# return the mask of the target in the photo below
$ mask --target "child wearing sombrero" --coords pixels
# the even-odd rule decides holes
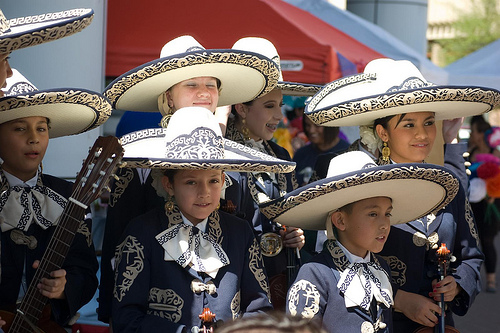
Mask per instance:
[[[47,248],[56,226],[72,192],[73,183],[42,173],[42,163],[50,138],[62,137],[85,132],[97,127],[107,120],[111,113],[111,104],[100,94],[85,90],[68,88],[39,91],[14,69],[14,75],[9,79],[5,97],[0,99],[0,189],[1,269],[0,294],[0,310],[15,312],[18,302],[22,300],[34,277],[35,271]],[[98,285],[97,276],[98,265],[91,236],[91,221],[82,214],[79,228],[70,247],[61,269],[49,271],[51,279],[43,278],[37,286],[40,293],[47,298],[52,320],[62,329],[84,304],[90,301]],[[33,329],[27,324],[23,323],[23,330]],[[48,265],[40,269],[46,269],[52,267]]]
[[[154,112],[159,113],[164,117],[158,126],[167,127],[169,118],[181,107],[203,107],[214,113],[217,107],[247,101],[275,87],[278,76],[278,69],[271,60],[260,54],[230,49],[205,49],[194,37],[185,35],[178,37],[166,43],[161,50],[159,58],[139,66],[115,79],[106,89],[104,93],[116,109],[136,111],[144,114]],[[106,228],[104,236],[101,266],[101,283],[99,289],[99,321],[108,322],[111,310],[113,275],[111,264],[117,240],[131,219],[164,204],[163,198],[158,197],[151,185],[153,181],[149,168],[122,168],[117,173],[119,180],[113,183],[107,214]]]
[[[190,107],[180,109],[173,114],[167,129],[152,129],[135,132],[122,138],[125,150],[124,160],[128,167],[150,168],[162,170],[162,177],[154,183],[157,191],[167,198],[165,205],[152,210],[132,220],[122,236],[115,256],[116,274],[112,312],[113,329],[118,332],[157,331],[160,326],[165,332],[176,332],[195,331],[203,326],[200,316],[206,307],[215,315],[215,322],[228,321],[247,315],[272,309],[269,297],[269,287],[260,250],[251,228],[246,221],[217,209],[224,181],[224,170],[245,171],[271,171],[291,172],[295,163],[277,159],[223,138],[221,130],[215,116],[206,108]]]
[[[382,250],[392,225],[407,222],[441,208],[453,199],[458,189],[458,180],[443,167],[427,164],[412,164],[377,166],[369,156],[362,152],[348,152],[332,159],[327,178],[319,180],[289,193],[282,198],[260,206],[263,213],[278,222],[286,220],[289,225],[314,230],[327,230],[327,240],[321,253],[301,267],[295,281],[288,292],[286,311],[292,315],[319,321],[330,332],[392,332],[392,320],[393,290],[391,286],[389,265],[376,253]],[[406,187],[414,189],[412,199],[404,194]]]

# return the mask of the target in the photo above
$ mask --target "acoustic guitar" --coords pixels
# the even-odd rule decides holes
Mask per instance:
[[[42,258],[31,283],[21,303],[15,311],[15,315],[0,310],[0,317],[8,322],[2,329],[8,333],[38,333],[43,332],[50,333],[67,332],[50,319],[50,306],[48,306],[48,298],[42,295],[37,288],[37,285],[42,278],[50,278],[50,273],[61,268],[82,220],[89,205],[97,199],[104,189],[109,190],[107,185],[123,155],[123,149],[118,139],[112,136],[101,137],[96,140],[77,177],[70,197],[55,229],[54,233]]]

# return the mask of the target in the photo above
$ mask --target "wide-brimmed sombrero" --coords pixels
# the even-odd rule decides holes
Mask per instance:
[[[0,9],[0,54],[9,53],[15,50],[59,39],[71,35],[80,31],[87,27],[92,21],[94,14],[93,9],[83,8],[79,8],[58,12],[15,18],[8,20]]]
[[[376,59],[367,64],[364,73],[346,77],[332,82],[324,86],[310,101],[306,106],[305,113],[316,125],[331,126],[347,126],[372,125],[375,119],[398,114],[429,111],[435,113],[436,120],[452,119],[480,114],[489,111],[500,103],[500,91],[491,88],[471,86],[435,85],[427,81],[420,72],[411,62],[404,60],[397,61],[390,59]]]
[[[82,133],[102,125],[110,116],[112,111],[111,105],[105,97],[98,93],[84,89],[68,88],[64,88],[45,90],[39,90],[23,76],[17,70],[13,69],[13,76],[7,79],[7,86],[4,90],[5,96],[0,99],[0,123],[4,123],[12,120],[26,117],[37,116],[47,117],[50,121],[50,129],[49,134],[50,138],[58,137]]]
[[[335,157],[331,160],[327,177],[299,188],[278,199],[264,203],[260,207],[261,212],[270,219],[285,225],[314,230],[324,230],[329,213],[346,205],[364,199],[375,197],[388,197],[392,199],[391,224],[406,223],[439,210],[451,202],[459,190],[459,183],[456,177],[444,167],[430,164],[393,164],[377,166],[367,154],[359,151],[352,151]]]
[[[104,93],[110,100],[114,108],[132,111],[158,112],[158,97],[172,86],[182,81],[195,77],[214,77],[220,80],[221,87],[218,106],[222,106],[250,101],[269,92],[275,88],[279,77],[279,71],[274,62],[259,53],[232,49],[206,49],[191,36],[181,36],[165,44],[161,51],[160,58],[139,66],[120,76],[107,86]]]
[[[281,70],[280,57],[274,44],[270,41],[264,38],[258,37],[244,37],[235,43],[232,48],[245,51],[257,52],[262,54],[268,58],[273,60],[280,70],[278,82],[276,88],[282,91],[283,95],[300,96],[312,96],[318,92],[323,86],[321,85],[301,83],[298,82],[284,81]]]
[[[138,131],[122,136],[121,142],[125,151],[123,159],[126,167],[145,168],[206,170],[217,169],[228,171],[238,171],[291,172],[296,167],[294,162],[278,159],[227,139],[223,138],[219,123],[210,110],[200,107],[186,107],[178,110],[173,114],[167,128],[155,128]]]

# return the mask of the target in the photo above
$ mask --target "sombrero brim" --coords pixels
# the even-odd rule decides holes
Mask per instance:
[[[82,133],[97,127],[104,123],[110,117],[112,110],[111,105],[107,99],[101,95],[91,91],[80,89],[55,89],[51,90],[40,90],[23,95],[9,96],[0,99],[0,124],[12,120],[26,117],[37,116],[47,117],[50,121],[50,129],[49,134],[50,138],[58,137]]]
[[[81,8],[53,13],[48,13],[39,15],[9,19],[10,30],[7,31],[0,35],[0,53],[9,53],[15,50],[44,43],[66,37],[78,32],[89,26],[95,13],[92,9]]]
[[[332,103],[329,99],[329,90],[335,89],[334,85],[327,85],[311,99],[305,108],[305,113],[315,124],[325,126],[349,126],[372,125],[376,119],[399,114],[424,111],[435,112],[436,120],[453,119],[481,114],[491,110],[500,103],[500,92],[495,89],[482,87],[440,86],[432,86],[428,87],[370,96],[338,103]]]
[[[391,224],[397,224],[409,222],[433,212],[437,211],[450,203],[458,192],[459,184],[457,179],[443,167],[429,164],[391,164],[319,180],[288,193],[284,197],[264,203],[260,207],[261,212],[270,219],[285,225],[313,230],[325,230],[328,213],[351,203],[364,199],[383,196],[391,198],[393,207],[391,220]],[[411,194],[407,194],[410,188]]]
[[[224,159],[167,159],[162,155],[166,145],[165,138],[166,128],[154,128],[134,132],[123,136],[121,142],[125,151],[122,161],[126,163],[122,166],[134,168],[171,169],[182,169],[205,170],[218,169],[228,171],[239,171],[252,172],[254,171],[288,173],[295,169],[295,162],[278,159],[272,156],[257,151],[228,139],[223,139],[224,151]]]
[[[323,86],[319,85],[285,81],[278,81],[277,88],[281,90],[283,95],[296,96],[313,96],[319,91],[320,91]]]
[[[158,112],[158,96],[177,83],[193,77],[209,76],[218,78],[222,84],[218,106],[228,105],[250,101],[268,93],[276,87],[279,76],[279,70],[273,61],[259,54],[245,51],[224,49],[218,50],[209,50],[189,52],[162,58],[144,64],[122,75],[113,81],[105,90],[104,95],[110,99],[114,108],[122,110],[150,112]]]

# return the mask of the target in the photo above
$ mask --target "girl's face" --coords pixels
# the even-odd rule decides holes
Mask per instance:
[[[475,146],[480,146],[484,143],[482,142],[486,143],[484,136],[484,132],[479,132],[476,124],[473,124],[471,127],[470,136],[469,141],[470,145]]]
[[[174,111],[184,107],[188,107],[197,106],[206,108],[215,113],[219,98],[219,92],[216,78],[212,77],[196,77],[182,81],[171,87],[167,92],[167,99],[169,107],[174,110]]]
[[[5,88],[6,86],[6,79],[12,76],[13,75],[12,70],[8,61],[10,53],[8,54],[0,54],[0,88]],[[4,92],[0,90],[0,97],[4,97]]]
[[[249,136],[256,141],[265,140],[271,140],[283,116],[281,109],[283,96],[281,90],[275,89],[266,95],[253,101],[251,105],[239,104],[237,106],[237,110],[242,118],[246,119],[246,125],[249,130]]]
[[[3,160],[2,168],[23,181],[27,181],[35,176],[38,168],[45,154],[49,140],[49,129],[47,117],[33,117],[19,118],[0,125],[0,156]]]
[[[367,250],[376,253],[381,251],[387,239],[390,229],[390,220],[392,208],[392,202],[390,198],[386,197],[375,197],[358,201],[353,204],[350,212],[338,211],[332,214],[332,222],[338,230],[339,242],[353,254],[363,258],[367,255]]]
[[[322,126],[318,126],[311,121],[307,116],[303,116],[307,118],[305,118],[304,123],[305,127],[304,128],[304,132],[308,134],[307,135],[308,138],[311,143],[316,145],[320,145],[324,143],[324,127]]]
[[[388,123],[386,129],[381,125],[377,125],[376,130],[382,141],[386,142],[390,150],[390,158],[397,163],[421,163],[431,152],[436,136],[436,129],[434,112],[416,112],[405,114],[400,122],[400,115],[391,118]]]
[[[195,225],[199,223],[209,216],[212,212],[216,210],[220,201],[220,196],[224,180],[223,172],[220,170],[182,170],[175,173],[173,178],[173,183],[164,175],[162,182],[164,188],[170,196],[174,196],[178,207],[184,216]]]

